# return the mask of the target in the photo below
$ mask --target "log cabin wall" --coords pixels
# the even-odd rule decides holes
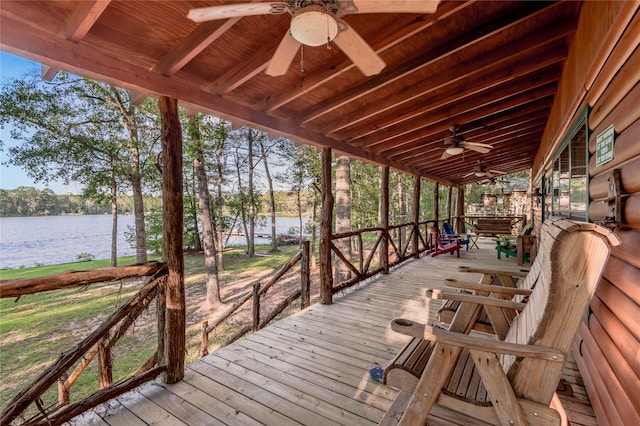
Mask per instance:
[[[589,163],[588,167],[589,221],[600,221],[607,213],[608,181],[614,169],[619,169],[622,193],[627,194],[622,200],[622,218],[616,230],[622,241],[622,245],[615,247],[591,305],[588,317],[581,327],[574,346],[574,354],[600,425],[640,424],[640,142],[640,19],[637,2],[585,2],[582,7],[579,26],[572,44],[552,113],[533,170],[533,186],[545,190],[550,181],[552,165],[569,129],[587,111]],[[611,125],[615,127],[614,160],[596,167],[596,137]],[[539,229],[544,215],[551,213],[552,194],[545,192],[541,200],[532,202],[532,214],[535,228]]]

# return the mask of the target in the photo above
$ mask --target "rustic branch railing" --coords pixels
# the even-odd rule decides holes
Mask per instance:
[[[129,300],[118,309],[95,330],[75,347],[65,352],[32,383],[19,392],[8,404],[0,415],[0,424],[9,424],[24,413],[34,402],[40,413],[25,421],[24,424],[59,424],[107,400],[154,378],[164,370],[163,366],[155,366],[158,362],[157,352],[129,378],[117,384],[112,384],[112,365],[111,350],[113,346],[126,332],[135,320],[162,291],[167,275],[165,264],[152,262],[146,264],[115,268],[107,268],[88,271],[72,271],[48,277],[28,279],[7,280],[0,282],[0,297],[5,298],[74,287],[133,278],[149,277],[149,281]],[[70,404],[69,391],[83,370],[89,365],[97,355],[100,360],[99,364],[100,390],[87,398]],[[58,381],[58,403],[51,407],[43,407],[40,401],[41,395]],[[70,375],[67,371],[78,361],[81,361]]]
[[[310,287],[309,242],[305,241],[301,251],[291,259],[262,286],[259,282],[254,284],[252,290],[231,306],[225,313],[215,320],[210,326],[207,321],[203,322],[203,327],[201,345],[201,357],[209,354],[209,334],[215,330],[220,324],[227,320],[247,303],[252,302],[252,323],[244,326],[223,342],[221,346],[225,346],[232,343],[251,331],[258,331],[267,325],[297,299],[301,299],[301,310],[310,305]],[[301,286],[289,295],[269,313],[265,319],[260,319],[260,298],[297,264],[300,261]]]
[[[418,232],[418,254],[428,249],[426,236],[428,231],[428,224],[434,221],[433,220],[420,222],[416,226],[413,222],[390,226],[386,229],[381,227],[373,227],[347,232],[332,234],[331,251],[355,274],[352,278],[343,282],[334,284],[332,294],[339,292],[373,276],[384,271],[384,267],[378,262],[381,254],[387,256],[387,262],[388,266],[394,266],[416,256],[415,250],[412,245],[414,233]],[[357,247],[355,255],[350,259],[333,244],[334,239],[356,238],[355,248]],[[380,252],[384,238],[388,240],[389,253],[384,254]],[[377,233],[375,239],[364,237],[368,233]],[[373,243],[366,248],[363,242],[367,240]]]

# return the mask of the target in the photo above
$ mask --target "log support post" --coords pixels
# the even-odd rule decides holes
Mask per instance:
[[[451,222],[452,212],[452,204],[453,200],[452,193],[453,187],[448,185],[447,196],[446,213],[446,217],[449,222]]]
[[[419,258],[420,251],[419,248],[419,231],[420,233],[419,224],[420,196],[421,188],[421,181],[420,176],[414,175],[413,202],[413,209],[412,213],[413,223],[413,236],[412,240],[413,250],[413,254],[414,258]]]
[[[301,310],[310,306],[310,241],[304,241],[302,246],[301,269]]]
[[[168,269],[168,275],[166,289],[166,300],[163,362],[167,365],[164,379],[166,383],[175,383],[184,377],[186,317],[184,281],[183,232],[183,199],[182,134],[178,111],[178,104],[175,98],[160,96],[159,103],[161,122],[162,165],[163,230],[163,257]]]
[[[382,166],[380,167],[379,210],[379,226],[384,229],[381,241],[380,254],[380,264],[383,274],[389,274],[389,166]]]
[[[463,217],[465,215],[464,196],[464,191],[462,187],[458,187],[456,191],[457,192],[456,201],[456,218],[457,216],[455,232],[459,234],[467,232],[466,231],[464,222]]]
[[[434,216],[435,223],[436,227],[438,225],[439,217],[439,183],[435,182],[433,193]]]
[[[321,221],[320,262],[320,280],[321,284],[320,293],[320,302],[323,304],[332,304],[333,283],[331,253],[333,208],[334,200],[332,192],[331,157],[331,148],[323,148],[321,154],[321,195],[322,199],[321,214]]]

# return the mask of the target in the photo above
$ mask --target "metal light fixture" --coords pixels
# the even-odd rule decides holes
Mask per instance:
[[[314,5],[302,9],[295,14],[291,21],[290,30],[294,39],[303,44],[309,46],[318,46],[330,43],[337,35],[339,30],[337,21],[333,16],[329,14],[320,6]]]

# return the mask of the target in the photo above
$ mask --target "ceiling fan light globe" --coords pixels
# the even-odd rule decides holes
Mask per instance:
[[[446,153],[450,155],[457,155],[462,153],[464,149],[461,147],[450,147],[446,149]]]
[[[486,173],[484,172],[475,172],[475,176],[480,177],[482,177],[486,175]]]
[[[296,41],[308,46],[319,46],[325,44],[329,41],[333,40],[338,34],[338,24],[334,17],[321,10],[310,10],[298,12],[292,19],[290,26],[291,34]]]

